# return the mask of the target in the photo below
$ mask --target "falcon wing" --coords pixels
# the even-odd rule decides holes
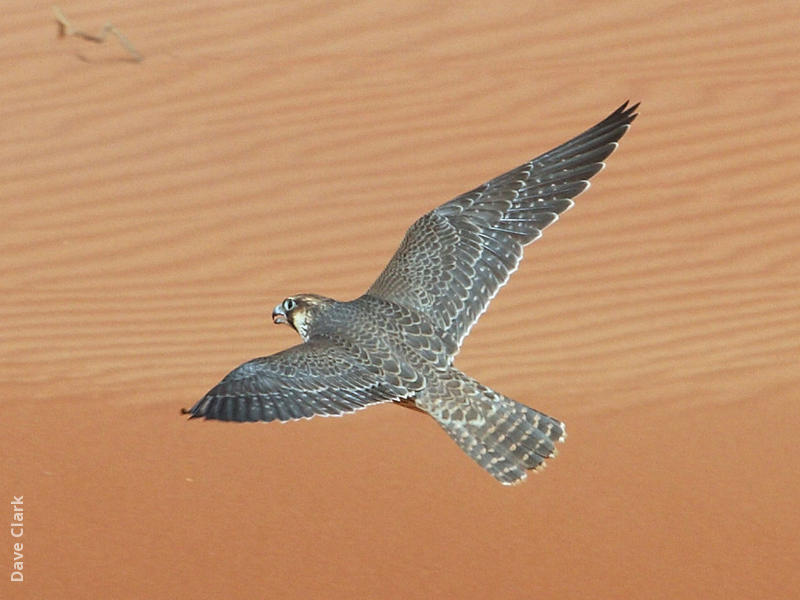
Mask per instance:
[[[638,104],[629,107],[627,102],[602,121],[566,143],[440,206],[422,217],[410,228],[395,255],[367,293],[423,312],[444,332],[446,340],[456,352],[464,338],[521,260],[524,246],[539,238],[543,230],[573,205],[572,199],[589,187],[588,179],[600,171],[635,117]]]
[[[327,416],[349,413],[371,404],[398,399],[398,394],[380,380],[377,375],[358,365],[354,357],[343,348],[325,339],[313,339],[308,342],[294,346],[278,353],[249,361],[237,367],[190,409],[183,410],[194,418],[202,417],[230,421],[285,421],[322,415]]]

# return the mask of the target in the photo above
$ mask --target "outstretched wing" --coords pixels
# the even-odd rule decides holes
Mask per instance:
[[[285,421],[322,415],[329,416],[352,412],[368,405],[398,399],[398,395],[375,374],[360,366],[346,350],[324,339],[315,339],[269,356],[251,360],[237,367],[190,409],[183,410],[194,418],[202,417],[230,421]]]
[[[635,117],[638,104],[629,107],[627,101],[607,118],[568,142],[442,205],[420,218],[408,231],[397,252],[367,293],[423,312],[445,332],[446,341],[456,350],[496,293],[517,267],[523,255],[523,247],[539,238],[543,230],[573,205],[572,199],[589,187],[588,179],[600,171]]]

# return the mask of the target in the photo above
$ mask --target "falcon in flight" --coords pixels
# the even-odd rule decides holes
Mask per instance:
[[[272,312],[273,323],[291,325],[304,342],[273,355],[251,360],[234,369],[190,409],[184,409],[191,417],[232,421],[283,421],[348,413],[377,403],[392,402],[428,413],[471,458],[503,484],[516,484],[556,454],[555,444],[566,439],[565,424],[489,388],[452,366],[464,338],[521,261],[524,247],[540,237],[543,230],[574,204],[571,200],[589,187],[589,179],[604,167],[604,161],[614,150],[636,116],[637,105],[624,104],[604,120],[562,145],[432,210],[414,223],[382,273],[364,295],[346,303],[313,294],[299,294],[285,298]]]

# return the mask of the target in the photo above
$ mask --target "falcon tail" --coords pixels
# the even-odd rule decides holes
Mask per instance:
[[[521,483],[527,476],[527,471],[541,469],[546,465],[545,460],[557,456],[555,444],[566,439],[565,425],[561,422],[485,387],[481,386],[483,394],[479,399],[472,399],[472,404],[481,413],[478,418],[459,420],[444,420],[432,415],[459,446],[474,460],[505,486]]]

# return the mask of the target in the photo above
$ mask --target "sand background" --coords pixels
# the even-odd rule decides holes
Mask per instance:
[[[0,527],[0,598],[790,598],[800,589],[798,398],[800,343],[800,183],[800,45],[797,2],[620,3],[326,3],[74,1],[61,6],[76,25],[94,32],[111,19],[146,57],[134,64],[114,39],[103,45],[57,37],[49,2],[10,0],[2,4],[0,111],[0,524],[11,518],[12,496],[24,495],[24,583],[10,583],[13,537]],[[270,308],[291,292],[312,291],[344,299],[358,296],[378,274],[412,221],[432,207],[572,137],[629,99],[642,101],[640,116],[587,194],[527,252],[526,261],[468,338],[456,365],[497,390],[567,421],[570,437],[557,460],[522,486],[505,489],[482,472],[425,415],[383,405],[345,418],[266,426],[187,421],[179,415],[236,364],[296,343],[292,331],[270,324]]]

